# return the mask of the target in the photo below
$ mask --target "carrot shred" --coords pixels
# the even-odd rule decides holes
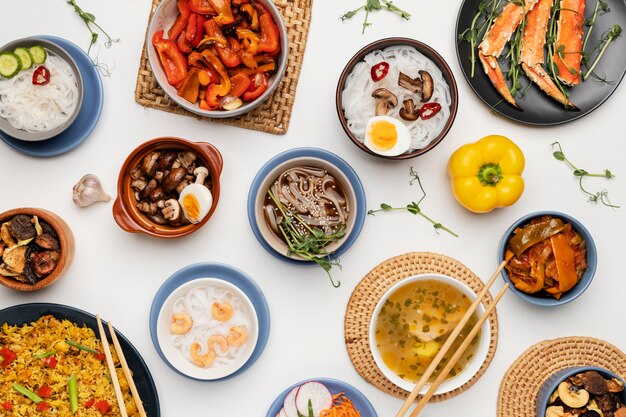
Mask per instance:
[[[328,409],[324,410],[320,413],[320,417],[360,417],[361,415],[359,411],[355,408],[351,400],[347,398],[343,392],[333,395],[333,405]]]

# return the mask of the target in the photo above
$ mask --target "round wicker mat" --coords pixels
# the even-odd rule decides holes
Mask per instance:
[[[549,376],[562,369],[574,366],[598,366],[612,371],[623,379],[626,377],[626,354],[608,342],[588,337],[568,337],[540,342],[526,350],[508,369],[501,383],[498,397],[497,412],[497,417],[536,417],[536,401],[539,390]]]
[[[384,376],[377,366],[371,353],[368,338],[369,327],[372,315],[377,303],[387,289],[399,280],[415,275],[429,273],[435,273],[447,275],[467,284],[475,293],[479,292],[484,286],[483,282],[465,266],[457,260],[439,254],[420,252],[415,252],[394,257],[383,262],[369,272],[355,288],[348,303],[344,323],[344,334],[347,350],[354,367],[365,380],[381,390],[399,398],[406,398],[409,393],[395,385]],[[437,402],[451,398],[467,390],[483,375],[493,358],[496,350],[498,337],[498,323],[495,309],[489,317],[491,332],[491,338],[487,357],[477,373],[467,383],[455,390],[447,393],[432,396],[431,402]],[[492,302],[492,296],[488,293],[483,303],[486,309]],[[422,397],[418,395],[416,402]]]

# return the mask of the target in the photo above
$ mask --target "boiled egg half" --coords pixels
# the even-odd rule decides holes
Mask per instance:
[[[411,143],[411,136],[408,127],[398,120],[388,116],[376,116],[369,119],[366,129],[364,143],[369,149],[378,154],[386,156],[397,156],[402,154],[409,150]]]
[[[180,194],[179,201],[183,214],[190,222],[195,224],[201,222],[204,217],[209,213],[213,203],[213,198],[210,190],[205,185],[194,183],[185,187]]]

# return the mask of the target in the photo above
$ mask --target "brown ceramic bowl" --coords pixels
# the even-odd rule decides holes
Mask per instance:
[[[117,189],[118,195],[113,206],[113,216],[116,222],[123,230],[133,233],[144,233],[151,236],[162,238],[177,238],[191,234],[203,226],[211,217],[218,203],[220,191],[220,177],[223,166],[223,160],[221,154],[213,145],[203,142],[193,142],[185,139],[173,137],[160,137],[144,143],[131,152],[123,164],[120,170]],[[165,149],[181,149],[194,151],[202,162],[208,169],[212,180],[212,187],[211,191],[213,198],[212,206],[207,214],[200,223],[183,225],[178,227],[157,224],[149,219],[137,209],[133,190],[130,185],[131,181],[130,173],[140,162],[144,156],[151,152]]]
[[[64,272],[68,269],[73,259],[75,251],[75,242],[73,234],[66,222],[54,213],[44,209],[38,208],[16,208],[0,214],[0,224],[5,222],[20,214],[31,216],[36,215],[39,219],[48,223],[54,229],[58,236],[60,247],[60,258],[55,268],[50,274],[33,285],[17,281],[9,277],[0,276],[0,284],[19,291],[35,291],[50,285],[60,278]]]
[[[336,92],[336,107],[338,116],[341,124],[344,130],[350,139],[357,147],[371,155],[392,160],[403,160],[413,158],[423,154],[432,149],[442,141],[450,129],[456,116],[458,104],[458,91],[456,82],[453,73],[444,59],[433,49],[424,43],[408,38],[385,38],[372,43],[366,46],[356,53],[346,65],[338,81]],[[436,66],[441,70],[443,77],[450,88],[451,101],[450,110],[450,114],[448,119],[442,130],[434,140],[424,148],[419,149],[396,156],[386,156],[375,153],[364,145],[350,130],[347,124],[347,120],[343,109],[342,94],[347,77],[349,76],[356,64],[362,61],[366,55],[376,50],[383,50],[389,46],[411,46],[435,63]]]

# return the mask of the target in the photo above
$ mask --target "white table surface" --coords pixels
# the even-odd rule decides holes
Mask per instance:
[[[0,211],[23,206],[46,207],[66,219],[76,236],[76,257],[62,280],[44,290],[30,294],[0,288],[0,307],[32,302],[56,302],[101,314],[127,336],[146,360],[157,386],[163,415],[263,416],[276,395],[286,387],[302,379],[325,376],[341,379],[357,387],[368,397],[381,417],[395,414],[402,401],[380,391],[361,378],[351,364],[343,342],[344,310],[353,288],[367,272],[385,259],[411,251],[432,251],[456,258],[486,280],[497,265],[496,250],[501,234],[516,219],[532,211],[551,209],[568,212],[583,222],[595,237],[600,259],[594,282],[581,298],[565,306],[551,310],[529,306],[509,292],[498,307],[500,325],[498,350],[490,367],[472,389],[450,400],[428,406],[423,415],[495,416],[499,384],[508,367],[527,347],[546,339],[578,335],[597,337],[626,350],[626,332],[613,317],[621,315],[626,286],[623,273],[624,232],[626,228],[626,142],[622,134],[626,96],[623,84],[601,108],[578,121],[557,127],[531,128],[492,115],[465,82],[456,59],[454,29],[460,1],[396,1],[414,15],[408,23],[387,12],[371,15],[373,26],[361,35],[362,14],[343,24],[338,17],[349,8],[356,8],[363,0],[315,1],[310,33],[288,134],[279,136],[230,127],[141,107],[134,100],[136,77],[150,6],[150,0],[79,1],[80,6],[96,15],[98,23],[122,42],[101,51],[100,60],[115,67],[111,76],[104,79],[104,108],[98,126],[86,142],[68,154],[51,158],[27,158],[0,141]],[[405,204],[415,198],[417,190],[409,186],[408,166],[417,168],[428,194],[422,209],[461,235],[437,234],[427,222],[408,214],[388,214],[367,218],[360,237],[341,259],[343,270],[332,271],[343,284],[334,290],[320,268],[295,266],[275,259],[256,242],[248,223],[245,203],[250,182],[262,164],[281,151],[301,146],[316,146],[335,152],[352,165],[364,183],[369,209],[381,203]],[[460,100],[458,116],[446,139],[427,155],[405,162],[386,161],[367,155],[350,143],[340,126],[334,106],[335,84],[344,65],[359,48],[375,40],[391,36],[413,37],[432,46],[447,60],[458,82]],[[245,271],[261,286],[269,304],[272,323],[268,345],[257,363],[241,376],[222,382],[205,383],[189,380],[173,372],[158,356],[149,337],[148,314],[155,293],[165,279],[185,265],[210,261],[227,262]],[[110,202],[82,209],[72,205],[71,188],[84,173],[96,173],[114,198],[119,168],[129,152],[144,141],[167,134],[214,143],[223,154],[222,194],[214,217],[194,235],[173,241],[126,233],[113,222]],[[459,146],[490,134],[505,134],[519,145],[527,157],[525,193],[514,206],[478,216],[467,211],[452,198],[445,168],[449,156]],[[2,1],[0,45],[25,36],[44,34],[61,36],[86,49],[90,35],[81,20],[63,0]],[[589,179],[589,189],[608,188],[613,201],[625,208],[614,210],[587,202],[569,168],[553,159],[550,143],[559,140],[570,160],[589,170],[611,169],[618,177],[610,181]],[[494,294],[503,284],[499,280],[494,286]]]

